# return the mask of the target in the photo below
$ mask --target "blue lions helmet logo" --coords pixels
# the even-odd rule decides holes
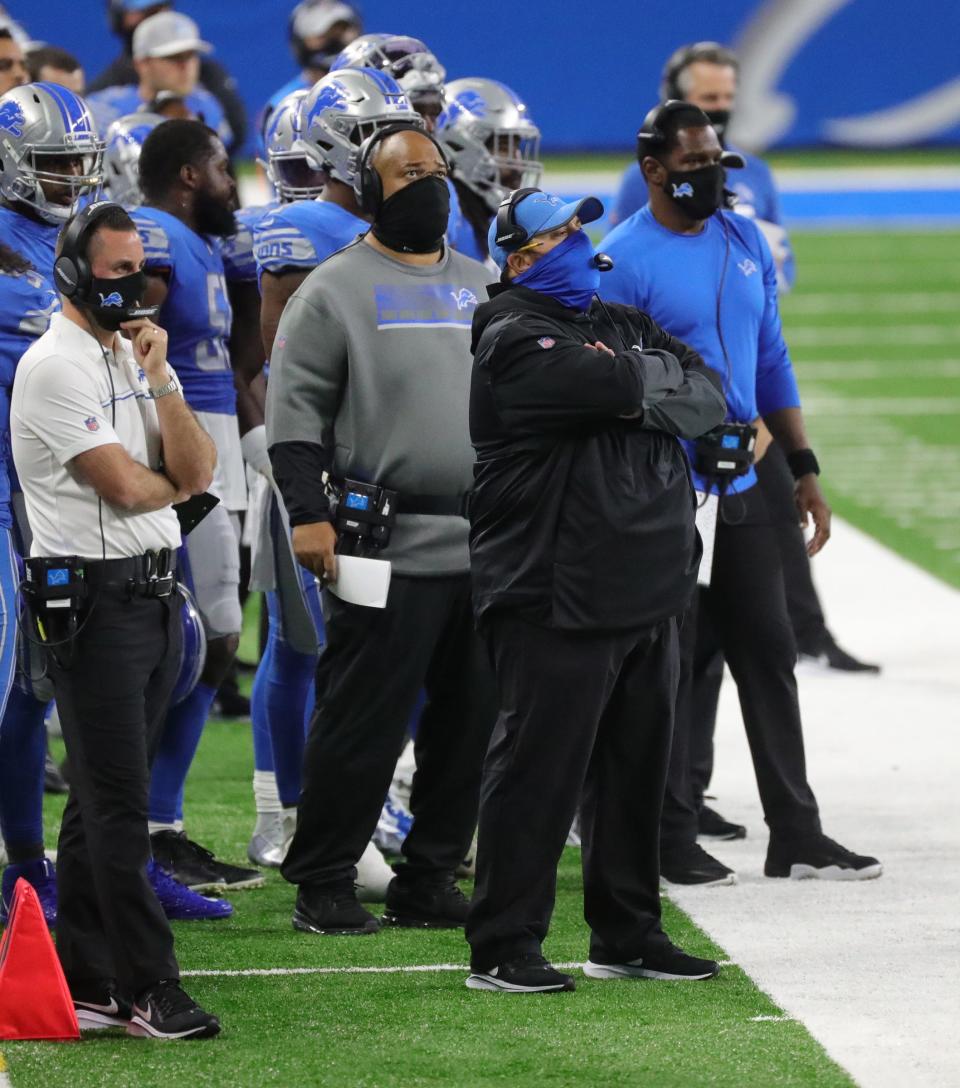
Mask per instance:
[[[8,101],[0,104],[0,129],[7,131],[13,136],[18,138],[23,135],[23,127],[26,122],[25,116],[21,107],[16,101]]]
[[[328,108],[343,111],[347,110],[346,99],[346,89],[342,83],[338,81],[333,81],[322,89],[317,96],[305,119],[305,126],[308,130],[315,118]]]
[[[694,189],[690,182],[684,182],[679,185],[675,183],[673,185],[673,195],[675,198],[694,197]]]
[[[108,307],[122,307],[123,303],[123,298],[119,292],[114,291],[105,296],[98,292],[100,300],[100,306],[105,308]]]
[[[458,95],[456,100],[462,107],[478,117],[485,117],[487,112],[487,107],[485,99],[477,91],[469,90]]]
[[[478,300],[474,293],[465,288],[460,288],[459,290],[450,292],[451,296],[455,301],[458,311],[462,311],[468,309],[469,307],[478,305]]]

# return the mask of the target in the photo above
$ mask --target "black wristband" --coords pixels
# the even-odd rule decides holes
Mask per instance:
[[[819,476],[820,468],[816,457],[813,451],[808,449],[795,450],[786,454],[786,459],[794,478],[799,480],[802,476],[812,473]]]

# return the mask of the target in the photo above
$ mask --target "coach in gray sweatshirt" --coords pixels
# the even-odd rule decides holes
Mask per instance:
[[[392,562],[393,574],[386,609],[364,608],[325,594],[327,642],[318,666],[316,707],[307,744],[297,830],[281,872],[299,888],[293,926],[315,933],[374,932],[381,924],[359,904],[354,892],[355,866],[374,831],[420,690],[428,695],[415,738],[418,768],[411,804],[416,819],[403,847],[405,858],[389,888],[384,921],[400,926],[463,926],[468,905],[454,882],[455,869],[466,854],[475,826],[482,761],[496,711],[493,683],[472,622],[464,496],[471,486],[473,459],[467,417],[471,368],[470,335],[472,315],[489,276],[483,266],[448,249],[443,238],[449,202],[444,153],[430,137],[408,125],[378,130],[360,150],[360,203],[373,219],[372,230],[316,268],[287,303],[273,347],[267,401],[267,435],[273,469],[288,510],[297,560],[330,582],[336,579],[337,534],[322,479],[324,472],[397,491],[397,521],[380,556]]]

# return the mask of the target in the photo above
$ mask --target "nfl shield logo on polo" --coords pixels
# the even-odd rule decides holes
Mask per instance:
[[[96,417],[91,416],[84,419],[84,424],[87,429],[92,432],[97,432],[100,428],[100,424]]]
[[[544,349],[549,349],[553,347],[556,342],[554,338],[548,337],[543,337],[538,340],[539,346]]]

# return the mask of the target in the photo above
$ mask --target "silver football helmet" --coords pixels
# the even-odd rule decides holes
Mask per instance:
[[[99,138],[93,118],[85,101],[68,89],[52,83],[40,82],[11,89],[0,98],[0,194],[8,201],[18,201],[32,207],[46,222],[59,223],[70,219],[82,197],[97,193],[102,183],[103,141]]]
[[[139,185],[139,159],[142,146],[151,131],[166,120],[162,115],[144,111],[130,114],[119,118],[110,124],[106,133],[106,146],[104,154],[104,187],[111,200],[128,207],[139,206],[144,199]]]
[[[331,72],[346,68],[371,68],[384,72],[393,78],[408,96],[415,110],[424,111],[426,106],[434,117],[443,108],[446,70],[422,41],[408,36],[378,33],[359,36],[346,47],[333,62]]]
[[[393,124],[403,123],[422,127],[422,121],[397,83],[385,73],[370,69],[343,69],[327,75],[317,82],[300,104],[300,139],[294,143],[293,149],[305,155],[315,167],[353,187],[358,166],[357,153],[364,141],[378,129]]]
[[[513,190],[526,187],[537,188],[543,171],[539,158],[540,130],[530,117],[526,106],[511,89],[494,80],[482,78],[463,78],[446,85],[447,104],[438,121],[436,135],[447,150],[456,175],[485,201],[491,212],[495,212],[506,195]]]
[[[269,115],[263,133],[263,141],[267,156],[266,162],[261,161],[269,181],[281,202],[315,198],[322,192],[324,181],[323,175],[300,147],[296,146],[301,137],[300,116],[300,105],[310,92],[304,89],[299,89],[284,97]]]

